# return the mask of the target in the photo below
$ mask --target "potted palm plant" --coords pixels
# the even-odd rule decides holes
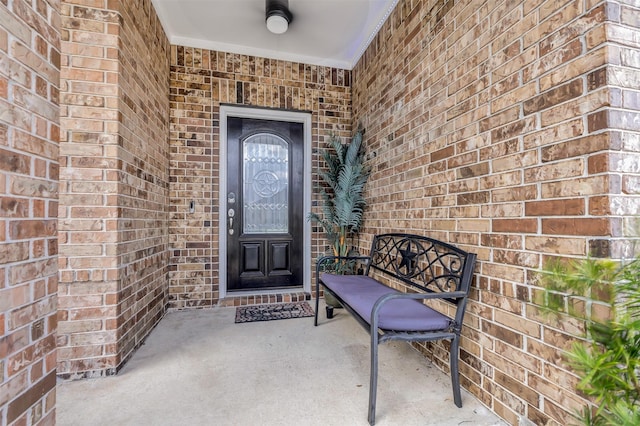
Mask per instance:
[[[349,143],[343,144],[338,136],[333,134],[329,137],[327,149],[323,149],[320,153],[327,167],[319,173],[324,184],[321,188],[321,214],[311,212],[308,216],[309,220],[319,223],[323,227],[329,247],[327,254],[337,256],[349,256],[357,254],[354,243],[363,221],[364,210],[366,203],[364,196],[364,189],[370,173],[370,169],[365,163],[365,155],[362,145],[362,131],[357,131]],[[331,265],[334,273],[345,273],[354,266],[346,262],[337,261]],[[340,305],[335,299],[325,296],[325,301],[328,305],[327,313],[330,317],[332,308]]]

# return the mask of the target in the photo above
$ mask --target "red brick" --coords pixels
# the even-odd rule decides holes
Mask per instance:
[[[523,103],[523,109],[525,116],[558,104],[578,97],[582,94],[583,83],[581,79],[577,79],[570,82],[543,93],[536,97],[529,99]]]
[[[611,235],[611,230],[609,220],[605,218],[556,218],[552,219],[542,219],[542,233],[550,235],[585,235],[600,236]]]
[[[538,233],[538,224],[537,220],[533,219],[492,219],[492,232],[525,233]]]
[[[584,199],[564,199],[560,200],[534,201],[525,203],[525,216],[575,216],[584,215],[586,211]]]
[[[7,218],[25,218],[29,216],[29,200],[26,198],[3,197],[0,200],[0,216]]]
[[[56,234],[56,221],[54,220],[45,221],[41,220],[22,220],[18,221],[9,221],[9,234],[12,239],[25,239],[41,237],[54,237]]]
[[[0,170],[8,172],[26,175],[30,174],[30,158],[26,155],[2,149],[0,149]]]
[[[55,372],[51,372],[43,379],[37,382],[24,393],[17,398],[11,401],[7,406],[7,419],[8,425],[12,423],[40,399],[49,392],[55,391],[56,380],[56,376]]]
[[[523,338],[522,334],[517,333],[511,330],[509,330],[496,324],[486,321],[482,321],[482,332],[486,333],[490,336],[494,337],[509,344],[517,348],[521,348],[523,344]]]
[[[552,161],[575,157],[600,151],[603,151],[611,148],[610,138],[608,134],[597,134],[571,140],[567,142],[555,144],[542,149],[542,157],[543,161]]]
[[[539,399],[539,395],[536,391],[529,388],[523,385],[522,383],[499,371],[497,371],[495,375],[495,381],[500,385],[509,390],[519,397],[531,404],[537,404]]]

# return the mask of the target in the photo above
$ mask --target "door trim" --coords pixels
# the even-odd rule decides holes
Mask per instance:
[[[290,111],[252,108],[229,105],[220,105],[219,174],[218,178],[219,188],[219,299],[227,297],[227,231],[226,224],[227,200],[227,186],[226,179],[227,167],[226,163],[227,145],[227,117],[248,118],[303,123],[303,156],[304,160],[303,181],[303,208],[306,218],[306,212],[311,212],[311,117],[310,113]],[[305,219],[303,226],[303,276],[302,291],[311,293],[311,223]],[[234,291],[233,296],[250,294],[289,293],[294,292],[297,287],[288,289],[268,290]]]

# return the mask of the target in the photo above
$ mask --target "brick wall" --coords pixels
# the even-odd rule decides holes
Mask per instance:
[[[170,233],[171,237],[170,306],[177,308],[211,306],[219,303],[218,254],[218,242],[219,108],[221,103],[309,111],[312,115],[312,142],[314,151],[331,130],[345,136],[351,135],[350,92],[350,72],[345,70],[176,46],[172,46],[171,99],[171,206]],[[284,295],[268,294],[224,299],[223,304],[247,304],[302,300],[306,297],[302,292]],[[317,254],[322,243],[314,232],[312,256]],[[195,200],[195,213],[188,213],[190,200]],[[318,161],[315,157],[312,168],[317,169]]]
[[[363,246],[373,233],[400,229],[437,236],[479,253],[480,261],[461,352],[464,386],[513,425],[525,418],[536,424],[568,422],[569,412],[586,402],[572,390],[577,379],[568,372],[560,353],[585,330],[582,320],[568,317],[556,323],[543,316],[534,301],[540,293],[535,273],[549,257],[611,256],[617,258],[634,255],[640,188],[640,71],[640,9],[635,1],[485,1],[402,0],[351,75],[348,71],[175,46],[170,49],[149,0],[113,3],[106,0],[77,0],[61,3],[4,1],[0,5],[0,330],[0,421],[4,424],[54,423],[57,254],[60,245],[58,372],[65,377],[113,374],[163,315],[166,303],[178,308],[218,304],[217,189],[220,103],[312,111],[314,150],[331,129],[346,137],[355,123],[363,122],[374,171],[368,190],[370,204]],[[446,371],[446,350],[430,344],[420,349]],[[222,301],[234,304],[273,301],[273,294]],[[314,257],[323,245],[316,229],[313,242]],[[60,205],[58,210],[58,142],[60,138]],[[601,314],[601,306],[594,302],[584,315]],[[189,200],[196,200],[196,215],[186,215]]]
[[[63,377],[113,375],[165,312],[168,289],[166,281],[168,262],[168,115],[169,45],[150,0],[119,2],[112,7],[112,2],[87,0],[62,3],[63,36],[61,122],[63,131],[61,151],[59,333],[58,338],[58,374]]]
[[[58,112],[60,56],[59,9],[56,2],[19,2],[8,2],[4,0],[0,7],[0,424],[7,425],[53,424],[55,419],[55,350],[57,267],[56,221],[58,197],[58,161],[59,119]]]
[[[640,124],[638,83],[640,63],[638,30],[640,12],[637,2],[568,1],[401,1],[353,71],[353,120],[365,124],[367,149],[376,155],[368,190],[369,207],[366,214],[365,245],[372,234],[399,229],[427,234],[459,245],[480,255],[461,351],[463,386],[513,425],[526,418],[536,424],[568,424],[571,412],[586,403],[574,390],[577,378],[569,373],[561,354],[584,330],[584,321],[567,317],[557,322],[543,316],[534,301],[540,293],[535,273],[549,257],[631,256],[629,237],[638,235],[634,223],[638,210]],[[447,370],[447,352],[435,344],[420,348],[443,369]],[[595,302],[587,316],[602,308]]]

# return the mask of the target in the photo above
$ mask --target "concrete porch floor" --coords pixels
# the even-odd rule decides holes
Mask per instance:
[[[369,365],[368,335],[345,311],[337,310],[333,320],[326,321],[322,305],[321,326],[313,327],[313,318],[306,318],[238,324],[234,323],[235,308],[219,308],[169,312],[116,377],[59,383],[57,393],[57,425],[358,425],[367,425]],[[381,345],[376,425],[498,426],[506,425],[463,389],[463,409],[453,404],[450,379],[405,342],[392,342]]]

